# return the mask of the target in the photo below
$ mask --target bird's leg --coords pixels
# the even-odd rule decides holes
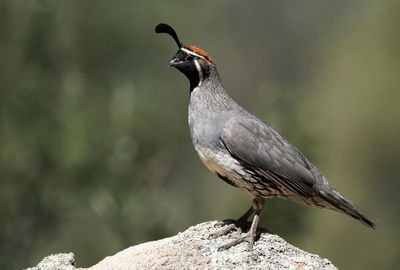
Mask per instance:
[[[237,238],[231,242],[224,245],[219,248],[218,250],[224,250],[236,245],[244,241],[249,242],[248,249],[250,252],[253,248],[254,243],[254,239],[256,235],[257,225],[258,227],[259,218],[263,209],[265,205],[265,199],[261,198],[254,198],[253,201],[253,207],[255,211],[255,214],[250,228],[248,232],[243,236],[241,236]]]
[[[247,223],[248,218],[251,216],[254,211],[254,209],[252,205],[243,215],[236,220],[232,219],[228,219],[220,221],[216,223],[216,226],[222,226],[234,223],[238,223],[243,224]]]
[[[240,232],[245,228],[248,226],[248,219],[254,211],[253,205],[240,217],[237,220],[229,219],[221,221],[216,224],[218,226],[224,226],[223,228],[215,233],[212,234],[208,237],[214,239],[223,235],[225,235],[231,231],[236,229]],[[228,225],[226,226],[223,225]]]

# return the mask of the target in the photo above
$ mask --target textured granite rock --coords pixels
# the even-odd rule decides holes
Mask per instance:
[[[269,269],[273,270],[290,269],[308,270],[317,269],[332,270],[337,268],[328,260],[301,250],[288,243],[280,237],[263,229],[259,229],[260,237],[251,252],[247,251],[247,243],[242,243],[224,251],[218,251],[219,247],[230,241],[230,237],[238,236],[238,231],[216,239],[208,239],[209,235],[219,229],[214,221],[196,225],[175,236],[130,247],[112,256],[107,257],[87,270],[98,270],[113,269],[117,270],[138,269]],[[45,258],[34,270],[51,269],[74,269],[73,253],[53,255]],[[50,262],[54,262],[54,267],[51,267]],[[57,257],[61,261],[54,261]]]
[[[35,267],[29,268],[25,270],[46,270],[50,269],[55,270],[71,270],[78,269],[75,267],[75,263],[74,254],[72,253],[62,253],[58,254],[54,254],[46,257]]]

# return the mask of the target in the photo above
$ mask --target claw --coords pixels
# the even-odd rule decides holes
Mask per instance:
[[[237,221],[227,220],[222,221],[222,225],[227,223],[230,225],[225,226],[220,230],[210,235],[209,238],[216,238],[220,236],[228,233],[235,229],[238,231],[240,236],[228,243],[218,248],[218,251],[229,249],[229,248],[245,241],[249,243],[247,250],[250,251],[253,249],[255,234],[256,236],[256,231],[260,215],[265,203],[265,199],[257,199],[257,198],[253,200],[253,206],[256,205],[255,209],[256,208],[254,217],[249,230],[245,235],[241,236],[243,229],[247,229],[249,224],[247,221],[248,217],[253,213],[253,208],[251,208],[241,217]],[[261,208],[257,203],[261,203]]]
[[[237,225],[233,223],[224,227],[220,230],[214,233],[210,234],[208,238],[210,239],[214,239],[227,234],[233,230],[237,229],[236,226]]]
[[[226,250],[227,249],[231,248],[231,247],[241,243],[244,242],[244,241],[249,243],[247,250],[250,251],[253,249],[254,239],[254,235],[253,235],[249,232],[243,236],[239,237],[228,243],[218,248],[218,251]]]
[[[250,227],[250,223],[246,221],[238,219],[237,221],[230,219],[222,221],[221,221],[216,224],[216,225],[219,223],[225,225],[224,227],[216,232],[209,235],[208,239],[214,239],[219,237],[223,235],[226,235],[232,231],[235,230],[240,234],[249,227]]]

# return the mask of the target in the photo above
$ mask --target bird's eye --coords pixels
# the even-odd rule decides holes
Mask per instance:
[[[186,59],[186,61],[193,61],[193,56],[187,56]]]

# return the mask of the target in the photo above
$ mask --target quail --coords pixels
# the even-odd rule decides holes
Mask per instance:
[[[293,145],[273,128],[237,104],[228,94],[221,82],[213,59],[203,50],[194,46],[183,46],[172,26],[162,23],[157,25],[155,29],[156,33],[165,33],[170,35],[178,45],[179,49],[168,65],[177,69],[187,77],[190,83],[190,99],[188,111],[188,119],[193,145],[200,158],[207,168],[223,180],[233,186],[247,191],[252,201],[252,207],[237,220],[223,228],[212,236],[217,237],[245,224],[253,213],[255,213],[248,232],[221,247],[222,250],[231,247],[244,241],[248,243],[248,250],[252,249],[259,219],[267,198],[276,197],[284,198],[308,205],[334,210],[348,215],[358,220],[368,227],[375,228],[375,223],[363,213],[351,201],[347,199],[331,186],[319,170]]]

